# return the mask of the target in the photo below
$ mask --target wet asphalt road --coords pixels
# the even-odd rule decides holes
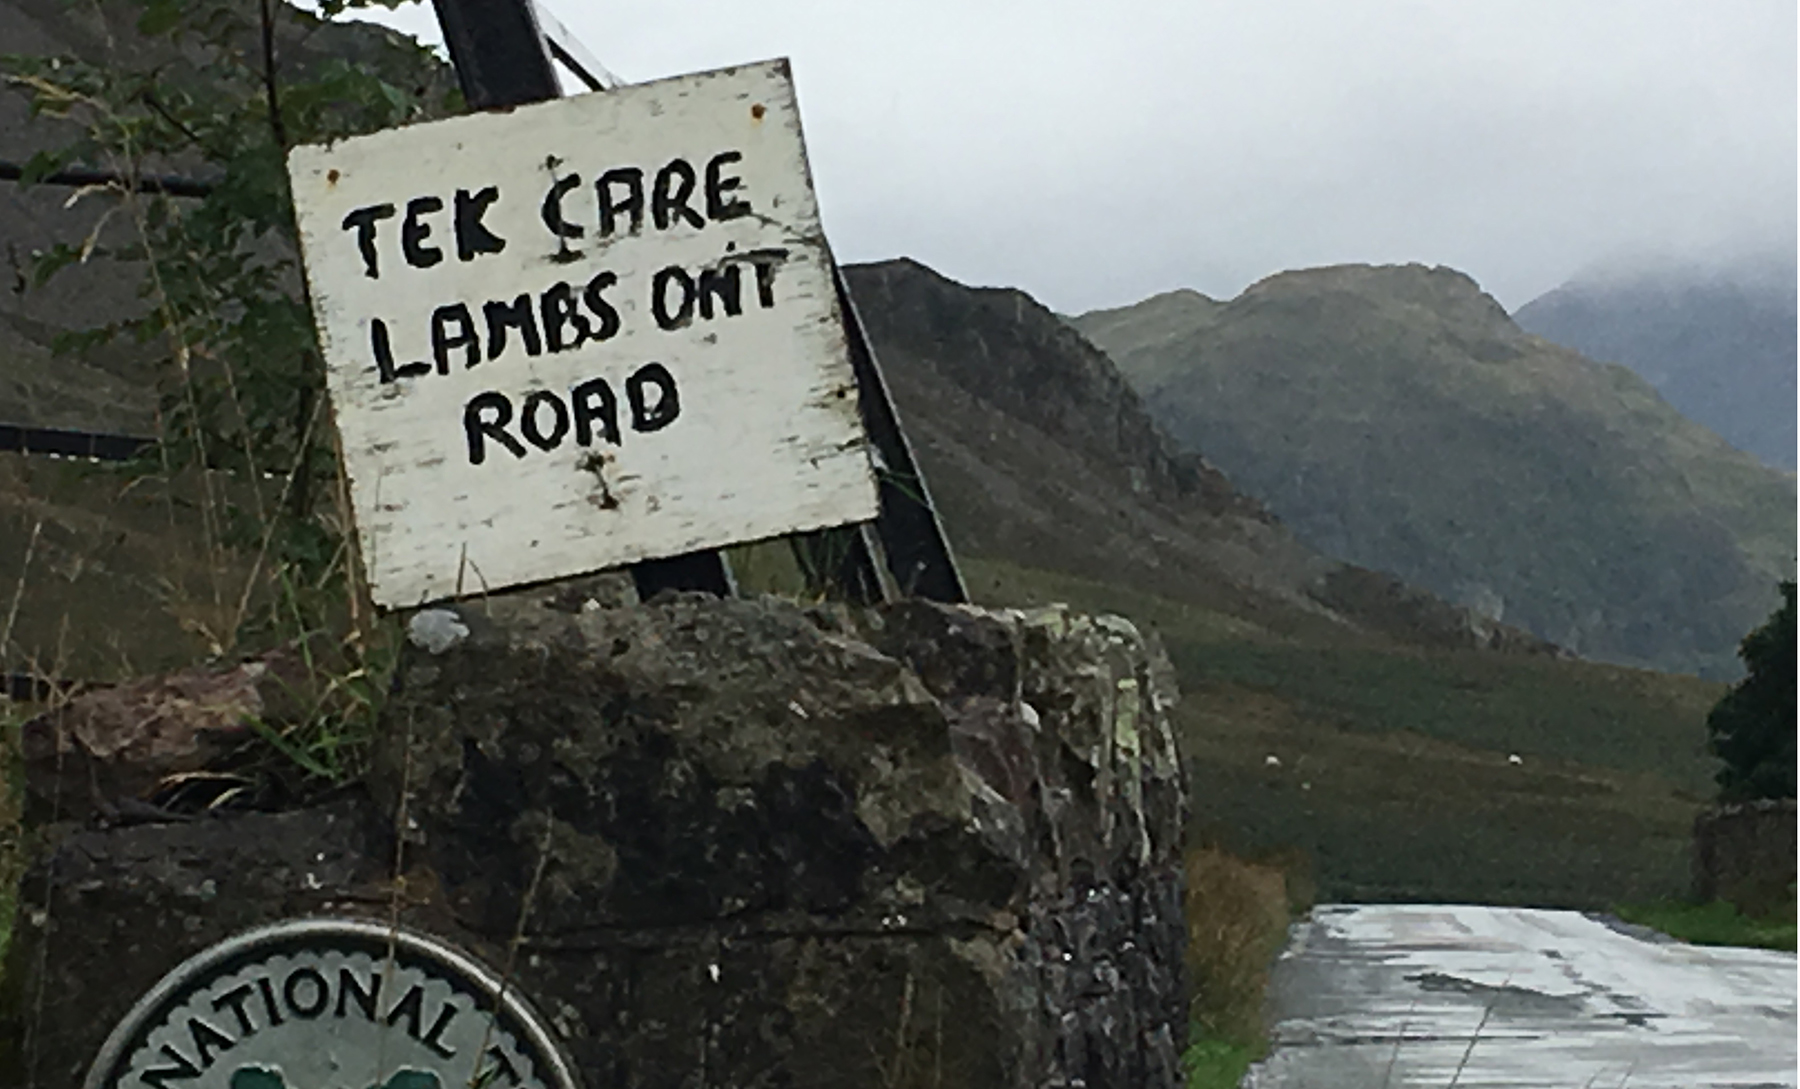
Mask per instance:
[[[1577,912],[1453,905],[1326,905],[1295,926],[1273,976],[1270,1001],[1271,1053],[1244,1081],[1245,1089],[1374,1089],[1530,1087],[1537,1089],[1690,1089],[1796,1086],[1796,958],[1790,953],[1687,945]]]

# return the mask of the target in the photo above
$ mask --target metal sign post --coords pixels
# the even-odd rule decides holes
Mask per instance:
[[[946,602],[966,602],[967,594],[922,475],[913,458],[875,357],[840,273],[834,270],[838,300],[844,321],[865,424],[876,451],[881,510],[872,530],[866,525],[854,531],[852,551],[840,576],[848,596],[866,603],[889,596],[891,585],[903,593]],[[561,60],[589,87],[608,90],[619,82],[592,60],[568,31],[529,0],[433,0],[458,79],[472,108],[486,109],[542,100],[560,95],[552,61]],[[641,597],[663,588],[702,589],[726,596],[732,592],[729,569],[717,552],[699,552],[633,567]]]
[[[527,0],[432,0],[466,101],[472,109],[483,110],[560,98],[553,58],[534,4]],[[637,563],[631,568],[639,597],[644,600],[665,589],[702,591],[725,597],[736,595],[735,583],[724,556],[714,549]],[[575,71],[581,60],[567,47],[560,51]],[[595,74],[583,73],[591,82]]]

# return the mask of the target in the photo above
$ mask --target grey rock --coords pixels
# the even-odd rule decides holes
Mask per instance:
[[[377,835],[346,873],[320,876],[344,904],[386,909],[497,964],[511,963],[520,990],[555,1017],[572,1060],[589,1084],[630,1087],[718,1084],[1176,1088],[1186,1020],[1179,855],[1185,800],[1169,723],[1165,666],[1130,624],[1051,610],[996,612],[909,602],[866,611],[803,608],[774,598],[724,601],[677,593],[637,607],[571,609],[531,591],[458,607],[468,636],[439,651],[408,650],[367,781],[377,826],[399,830],[400,880],[382,884],[390,844]],[[266,921],[294,909],[293,889],[253,877],[232,848],[184,863],[188,883],[215,875],[234,921]],[[146,881],[128,868],[91,877],[123,914],[160,911]],[[39,1019],[56,1023],[62,1063],[76,1040],[104,1035],[84,1010],[52,1000]],[[198,936],[134,954],[133,987],[198,948]],[[48,979],[99,970],[79,957],[55,964]],[[72,840],[41,864],[70,873]],[[64,914],[64,931],[110,923]]]
[[[19,747],[26,766],[27,818],[37,823],[83,822],[97,815],[111,818],[140,809],[154,813],[156,805],[180,793],[184,780],[230,772],[234,757],[255,737],[254,722],[276,729],[316,707],[327,649],[288,645],[240,663],[193,668],[82,691],[23,725]]]
[[[443,608],[423,609],[411,616],[407,626],[408,642],[434,655],[443,653],[468,636],[469,631],[455,611]]]
[[[0,1085],[22,1089],[56,1089],[78,1085],[108,1032],[158,979],[187,957],[242,930],[286,917],[322,913],[379,914],[389,902],[384,878],[390,871],[388,838],[367,797],[353,796],[310,810],[285,813],[241,813],[199,820],[75,831],[46,853],[22,880],[11,942],[0,970]]]

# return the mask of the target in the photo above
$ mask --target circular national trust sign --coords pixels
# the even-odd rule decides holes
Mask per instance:
[[[142,998],[110,1035],[86,1079],[84,1089],[575,1089],[576,1081],[541,1021],[519,997],[506,991],[497,975],[452,947],[417,933],[357,920],[320,918],[290,921],[250,931],[213,946],[179,965]]]

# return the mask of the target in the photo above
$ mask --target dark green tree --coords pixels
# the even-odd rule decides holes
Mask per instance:
[[[1796,583],[1790,580],[1780,584],[1784,602],[1764,624],[1745,636],[1738,651],[1749,672],[1708,714],[1709,750],[1725,763],[1716,777],[1722,801],[1742,801],[1765,798],[1793,798],[1796,793]]]

